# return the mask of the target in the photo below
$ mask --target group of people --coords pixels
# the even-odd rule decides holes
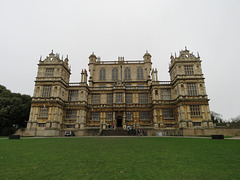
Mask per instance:
[[[144,129],[138,128],[134,129],[133,127],[129,126],[127,126],[128,135],[133,135],[142,136],[146,135],[144,133]]]
[[[132,126],[127,126],[127,129],[128,135],[133,135],[142,136],[146,135],[144,133],[144,129],[139,128],[135,128]],[[114,130],[115,128],[115,124],[108,124],[107,127],[108,130]]]
[[[110,125],[111,124],[107,125],[107,126],[109,130],[113,129],[114,131],[115,125],[114,124]]]

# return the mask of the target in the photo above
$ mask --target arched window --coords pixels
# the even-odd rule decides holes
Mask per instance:
[[[130,80],[131,78],[131,73],[129,68],[125,68],[124,75],[125,73],[125,80]]]
[[[118,69],[114,68],[112,71],[112,80],[118,80]]]
[[[101,68],[103,69],[100,69],[100,80],[106,80],[106,76],[105,69]]]
[[[137,71],[137,79],[143,79],[143,69],[142,68],[138,68]]]

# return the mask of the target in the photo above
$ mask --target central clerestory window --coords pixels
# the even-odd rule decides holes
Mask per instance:
[[[137,79],[142,80],[143,78],[143,69],[142,68],[138,68],[137,71]]]
[[[130,68],[126,68],[124,71],[124,74],[125,80],[130,80],[131,79],[131,75]]]
[[[118,80],[118,69],[116,68],[115,67],[112,71],[112,80]]]
[[[128,104],[132,104],[132,94],[131,93],[127,93],[126,95],[125,93],[125,103]]]
[[[123,93],[116,93],[116,103],[123,103]]]
[[[103,67],[101,70],[100,68],[100,80],[106,80],[106,71]]]

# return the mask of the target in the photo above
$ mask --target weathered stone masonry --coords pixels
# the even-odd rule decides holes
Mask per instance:
[[[70,83],[69,81],[71,72],[68,58],[60,59],[58,54],[50,53],[46,59],[39,61],[37,74],[29,119],[26,134],[34,136],[62,136],[66,130],[75,131],[76,136],[89,135],[90,130],[107,129],[108,125],[114,124],[116,128],[120,128],[125,130],[128,126],[139,128],[143,128],[150,131],[156,130],[165,134],[173,135],[181,134],[182,130],[197,130],[213,128],[213,124],[211,120],[207,94],[199,55],[196,56],[185,48],[179,55],[174,57],[171,54],[169,69],[170,77],[170,81],[158,81],[158,70],[152,66],[151,56],[147,51],[141,60],[125,60],[124,57],[119,57],[118,60],[110,61],[104,61],[92,54],[89,56],[89,77],[86,69],[81,70],[81,82],[77,83]]]

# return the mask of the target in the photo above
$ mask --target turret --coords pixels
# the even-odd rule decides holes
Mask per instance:
[[[95,56],[94,51],[89,57],[89,63],[96,63],[96,58],[97,60],[96,54]]]
[[[96,62],[97,58],[95,54],[94,55],[94,51],[89,57],[89,65],[88,63],[89,67],[89,71],[90,75],[89,80],[89,86],[92,86],[92,78]],[[87,77],[87,75],[83,75],[86,77]],[[84,79],[85,81],[85,78]]]
[[[151,62],[151,57],[152,57],[148,52],[147,50],[143,57],[145,62]]]

